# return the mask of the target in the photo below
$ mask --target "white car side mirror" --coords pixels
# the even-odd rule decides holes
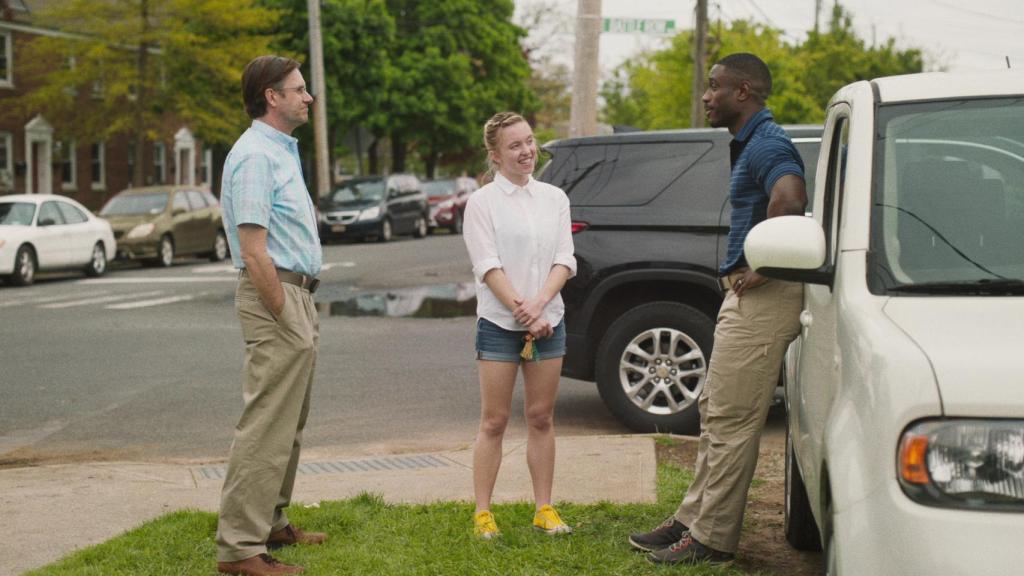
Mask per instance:
[[[754,226],[748,234],[744,246],[744,251],[748,264],[756,271],[763,269],[782,269],[808,271],[820,269],[824,264],[826,255],[825,237],[822,228],[814,219],[804,216],[782,216],[768,219]]]

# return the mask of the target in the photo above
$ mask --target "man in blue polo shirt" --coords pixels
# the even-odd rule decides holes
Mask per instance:
[[[653,531],[629,536],[634,547],[648,552],[650,562],[670,564],[732,561],[738,545],[747,494],[757,461],[760,436],[772,400],[785,350],[800,331],[799,316],[802,305],[802,285],[763,277],[748,268],[743,252],[743,243],[751,227],[769,217],[804,214],[806,199],[803,162],[786,133],[776,124],[765,102],[771,91],[771,74],[763,61],[752,54],[738,53],[723,58],[711,69],[709,85],[702,98],[711,126],[727,128],[734,137],[731,146],[730,200],[732,208],[727,254],[719,270],[725,297],[718,316],[707,381],[698,403],[702,428],[696,464],[695,477],[676,513]]]
[[[322,258],[314,207],[303,178],[294,129],[308,121],[309,106],[313,101],[295,60],[276,56],[261,56],[248,63],[242,76],[243,100],[253,125],[235,143],[225,162],[222,180],[222,209],[233,262],[240,271],[235,301],[245,343],[243,394],[244,408],[235,430],[221,502],[216,541],[219,572],[257,576],[300,573],[303,568],[280,563],[267,553],[270,548],[300,543],[320,544],[327,535],[303,531],[289,523],[284,510],[289,505],[300,453],[302,433],[307,418],[319,336],[318,314],[312,296],[317,287]]]

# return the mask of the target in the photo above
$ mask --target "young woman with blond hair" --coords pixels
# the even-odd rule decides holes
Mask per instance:
[[[567,195],[559,188],[533,179],[539,152],[530,125],[518,114],[506,112],[495,114],[484,126],[484,141],[494,180],[471,195],[465,211],[464,235],[478,289],[476,345],[481,399],[481,418],[472,462],[475,498],[474,533],[487,540],[501,534],[489,507],[502,456],[502,440],[506,429],[517,372],[521,366],[525,385],[525,414],[527,425],[527,461],[532,480],[536,507],[533,527],[552,535],[572,532],[551,505],[555,452],[553,416],[565,346],[564,307],[559,291],[576,270]]]

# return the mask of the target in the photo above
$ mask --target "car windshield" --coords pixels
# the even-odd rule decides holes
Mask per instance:
[[[337,189],[331,195],[330,200],[335,203],[345,203],[367,201],[378,201],[382,199],[384,194],[384,182],[381,180],[371,180],[373,181],[352,182],[348,183]]]
[[[994,294],[1021,293],[1024,277],[1024,98],[964,100],[882,106],[877,117],[870,268],[868,272],[872,290],[877,293]]]
[[[31,225],[36,209],[35,203],[13,202],[4,202],[0,204],[0,225],[15,226],[27,226]]]
[[[436,180],[436,181],[423,182],[423,190],[428,197],[437,197],[453,195],[456,191],[456,182],[453,180]]]
[[[168,201],[168,192],[158,192],[157,193],[135,194],[124,194],[116,196],[109,201],[100,212],[100,216],[131,215],[150,215],[159,214],[165,211]]]

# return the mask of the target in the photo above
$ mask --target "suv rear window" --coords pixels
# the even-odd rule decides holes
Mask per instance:
[[[563,189],[575,206],[634,206],[646,204],[673,186],[693,185],[680,177],[713,147],[710,141],[686,142],[652,142],[617,144],[604,144],[577,146],[565,151],[565,158],[553,160],[543,173],[544,180]],[[557,157],[559,151],[556,147],[554,151]]]

